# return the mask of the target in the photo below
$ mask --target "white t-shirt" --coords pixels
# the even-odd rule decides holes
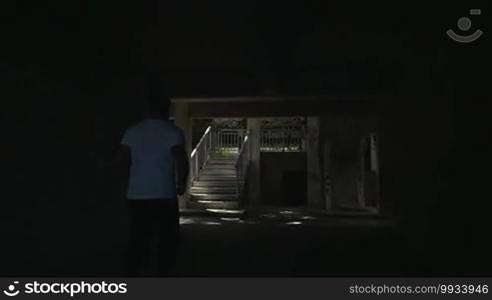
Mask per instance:
[[[131,162],[129,184],[127,195],[128,199],[143,199],[176,198],[176,190],[175,165],[171,150],[172,147],[178,145],[184,145],[184,137],[182,132],[179,128],[169,121],[156,119],[145,119],[136,125],[127,129],[120,144],[126,145],[130,148],[131,154]]]

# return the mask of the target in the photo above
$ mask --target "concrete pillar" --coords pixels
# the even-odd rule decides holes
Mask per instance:
[[[341,206],[359,208],[363,205],[362,201],[361,160],[361,141],[364,136],[364,127],[368,126],[368,122],[357,116],[347,115],[341,116],[332,116],[324,122],[323,139],[331,143],[329,172],[331,187],[331,205],[337,207]]]
[[[192,152],[191,146],[192,144],[191,129],[191,119],[189,116],[189,103],[181,102],[175,102],[174,105],[173,116],[175,125],[182,129],[185,139],[185,148],[188,155]],[[179,203],[180,208],[186,208],[189,197],[189,186],[188,191],[183,195],[178,197]]]
[[[250,149],[250,161],[248,179],[248,196],[250,204],[261,204],[261,162],[260,141],[261,119],[257,118],[247,118],[247,128],[250,133],[249,137]]]
[[[307,202],[309,207],[318,208],[322,208],[326,205],[323,204],[323,196],[321,174],[321,166],[319,150],[320,130],[320,117],[307,117],[307,146],[306,150],[307,162]]]
[[[191,136],[191,119],[189,115],[189,103],[181,102],[175,102],[174,105],[174,122],[178,127],[182,129],[185,136],[186,142],[186,149],[188,153],[191,153],[191,147],[192,143]]]
[[[333,205],[332,187],[331,178],[331,149],[331,142],[325,138],[323,146],[323,177],[322,175],[323,181],[323,188],[325,208],[328,210],[332,209]]]

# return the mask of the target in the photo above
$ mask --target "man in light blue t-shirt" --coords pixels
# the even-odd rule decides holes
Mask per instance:
[[[175,199],[178,192],[177,188],[183,188],[183,182],[176,182],[176,163],[174,149],[184,147],[184,138],[181,130],[169,121],[158,118],[147,118],[136,125],[127,129],[121,142],[122,145],[129,147],[131,155],[131,161],[129,183],[127,194],[127,198],[131,200],[158,199]]]
[[[127,270],[129,276],[135,276],[140,274],[141,269],[149,263],[149,253],[155,252],[151,247],[151,241],[158,239],[157,256],[159,274],[164,275],[168,274],[176,255],[176,247],[179,231],[179,214],[177,196],[183,194],[186,189],[188,170],[188,162],[184,144],[184,137],[182,131],[169,120],[169,100],[154,84],[150,89],[149,104],[150,112],[147,118],[126,130],[121,141],[121,151],[126,152],[131,162],[130,167],[127,195],[130,215],[130,240]]]

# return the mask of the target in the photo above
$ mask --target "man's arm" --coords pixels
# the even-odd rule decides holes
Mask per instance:
[[[188,158],[185,149],[183,145],[176,145],[171,148],[171,152],[175,161],[176,170],[177,184],[177,189],[178,195],[182,195],[186,192],[188,180],[189,166]]]

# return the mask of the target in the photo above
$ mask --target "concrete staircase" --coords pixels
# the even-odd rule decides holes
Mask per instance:
[[[198,179],[192,182],[190,193],[190,207],[195,208],[218,210],[235,210],[239,208],[239,200],[236,193],[236,170],[235,165],[238,157],[237,153],[228,153],[224,154],[216,153],[212,153],[210,157],[200,171]]]

